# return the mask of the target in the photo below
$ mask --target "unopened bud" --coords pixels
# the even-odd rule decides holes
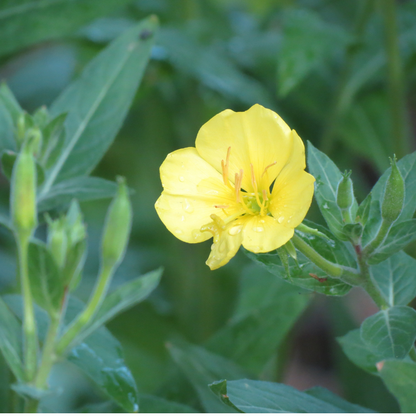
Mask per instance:
[[[36,125],[37,126],[41,129],[42,129],[46,126],[48,122],[49,116],[47,109],[44,105],[38,109],[36,111],[33,116],[34,121]]]
[[[382,204],[381,209],[382,218],[386,221],[393,222],[397,219],[401,212],[403,207],[405,187],[403,178],[396,164],[396,158],[395,155],[391,161],[391,172],[386,184],[384,196]]]
[[[24,113],[20,113],[17,119],[16,126],[16,141],[19,147],[21,146],[24,141],[25,137],[26,129],[26,124],[25,120],[26,118]]]
[[[48,236],[47,241],[49,250],[57,265],[61,270],[64,266],[66,261],[68,243],[67,240],[67,236],[65,226],[65,219],[66,218],[62,217],[54,221],[47,220],[49,224],[48,231]]]
[[[118,178],[119,185],[117,193],[110,206],[107,214],[102,241],[102,258],[104,263],[113,266],[119,264],[123,259],[129,238],[132,220],[132,209],[128,194],[128,190],[124,178]]]
[[[353,184],[351,178],[350,180],[351,171],[347,172],[347,170],[343,175],[343,176],[338,185],[337,194],[337,203],[342,212],[343,219],[347,222],[351,222],[351,215],[350,210],[352,206],[354,201],[354,197]]]
[[[34,127],[29,129],[26,133],[26,141],[28,144],[29,142],[30,150],[34,156],[38,155],[40,149],[42,145],[42,134],[39,128],[38,127]]]
[[[11,185],[11,213],[13,225],[18,233],[24,232],[25,234],[30,235],[37,224],[36,193],[36,164],[31,149],[31,143],[26,141],[13,167]]]

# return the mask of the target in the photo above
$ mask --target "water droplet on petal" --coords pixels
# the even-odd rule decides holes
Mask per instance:
[[[255,227],[254,226],[253,231],[258,232],[259,232],[259,233],[264,231],[264,228],[262,227]]]
[[[258,221],[261,223],[264,224],[265,222],[266,221],[262,219]]]
[[[181,219],[181,221],[185,221],[185,216],[182,216]]]
[[[180,176],[179,179],[180,182],[184,182],[185,178],[182,176]]]
[[[210,190],[206,191],[206,194],[209,195],[217,195],[218,193],[218,191],[214,190]]]
[[[184,211],[188,213],[190,213],[194,212],[194,208],[191,203],[191,202],[186,199],[184,199],[182,206]]]
[[[176,228],[175,233],[179,235],[183,233],[182,230],[178,229],[177,230]]]
[[[194,240],[198,240],[200,238],[201,234],[199,231],[195,230],[192,233],[192,235]]]
[[[232,236],[234,236],[241,232],[242,228],[243,228],[242,225],[236,225],[229,229],[228,233]]]
[[[282,217],[279,217],[277,221],[279,221],[277,222],[281,224],[284,220],[286,218],[284,216],[280,216]]]

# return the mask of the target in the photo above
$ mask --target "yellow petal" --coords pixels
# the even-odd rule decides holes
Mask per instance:
[[[252,164],[257,183],[264,182],[264,187],[270,185],[277,175],[286,164],[292,149],[292,141],[291,130],[281,118],[274,112],[257,104],[245,112],[234,112],[230,110],[226,110],[215,116],[200,128],[196,141],[196,147],[199,154],[219,172],[222,172],[221,161],[226,159],[227,151],[231,146],[228,179],[234,183],[235,173],[239,173],[242,168],[244,172],[242,183],[242,188],[249,192],[253,192],[251,169]],[[267,170],[267,174],[263,175],[265,169],[268,165],[273,165]]]
[[[304,170],[306,166],[305,159],[305,148],[303,142],[294,130],[292,130],[293,147],[286,166],[282,170],[274,182],[269,209],[272,214],[281,224],[291,228],[297,227],[303,220],[311,204],[314,190],[314,184],[315,178]]]
[[[168,230],[180,240],[190,243],[196,243],[204,241],[212,237],[211,233],[207,232],[201,233],[200,228],[213,220],[209,216],[215,214],[223,218],[234,213],[235,201],[233,190],[223,184],[221,175],[198,155],[195,148],[186,148],[171,153],[163,163],[160,170],[164,191],[155,204],[156,211]],[[230,207],[225,211],[222,207]]]
[[[305,171],[301,170],[291,175],[285,175],[284,180],[276,180],[273,190],[269,207],[270,211],[280,224],[290,228],[295,228],[303,221],[311,204],[313,195],[315,178]]]
[[[239,221],[235,221],[228,224],[225,229],[216,236],[212,245],[210,255],[206,263],[212,271],[228,263],[232,257],[234,257],[241,245],[243,238],[243,225]]]
[[[278,223],[276,219],[270,216],[262,216],[259,215],[255,216],[251,216],[243,217],[240,221],[244,222],[244,236],[242,244],[246,249],[255,253],[260,253],[272,251],[281,246],[291,239],[294,233],[294,229],[288,228]]]

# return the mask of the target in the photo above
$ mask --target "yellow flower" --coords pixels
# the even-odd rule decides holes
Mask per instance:
[[[285,244],[294,235],[294,230],[303,220],[310,206],[313,194],[314,177],[305,171],[305,152],[302,140],[276,113],[259,105],[255,105],[245,112],[223,111],[204,124],[197,135],[196,146],[178,150],[168,155],[160,169],[163,191],[155,206],[158,214],[165,226],[179,239],[188,243],[199,243],[213,237],[213,243],[207,265],[213,270],[226,264],[236,253],[242,244],[246,249],[255,253],[269,252]]]

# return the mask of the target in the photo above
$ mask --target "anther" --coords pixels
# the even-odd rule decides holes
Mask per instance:
[[[269,168],[277,164],[277,161],[274,161],[274,162],[270,164],[267,166],[266,167],[263,172],[261,176],[261,178],[264,176]]]

